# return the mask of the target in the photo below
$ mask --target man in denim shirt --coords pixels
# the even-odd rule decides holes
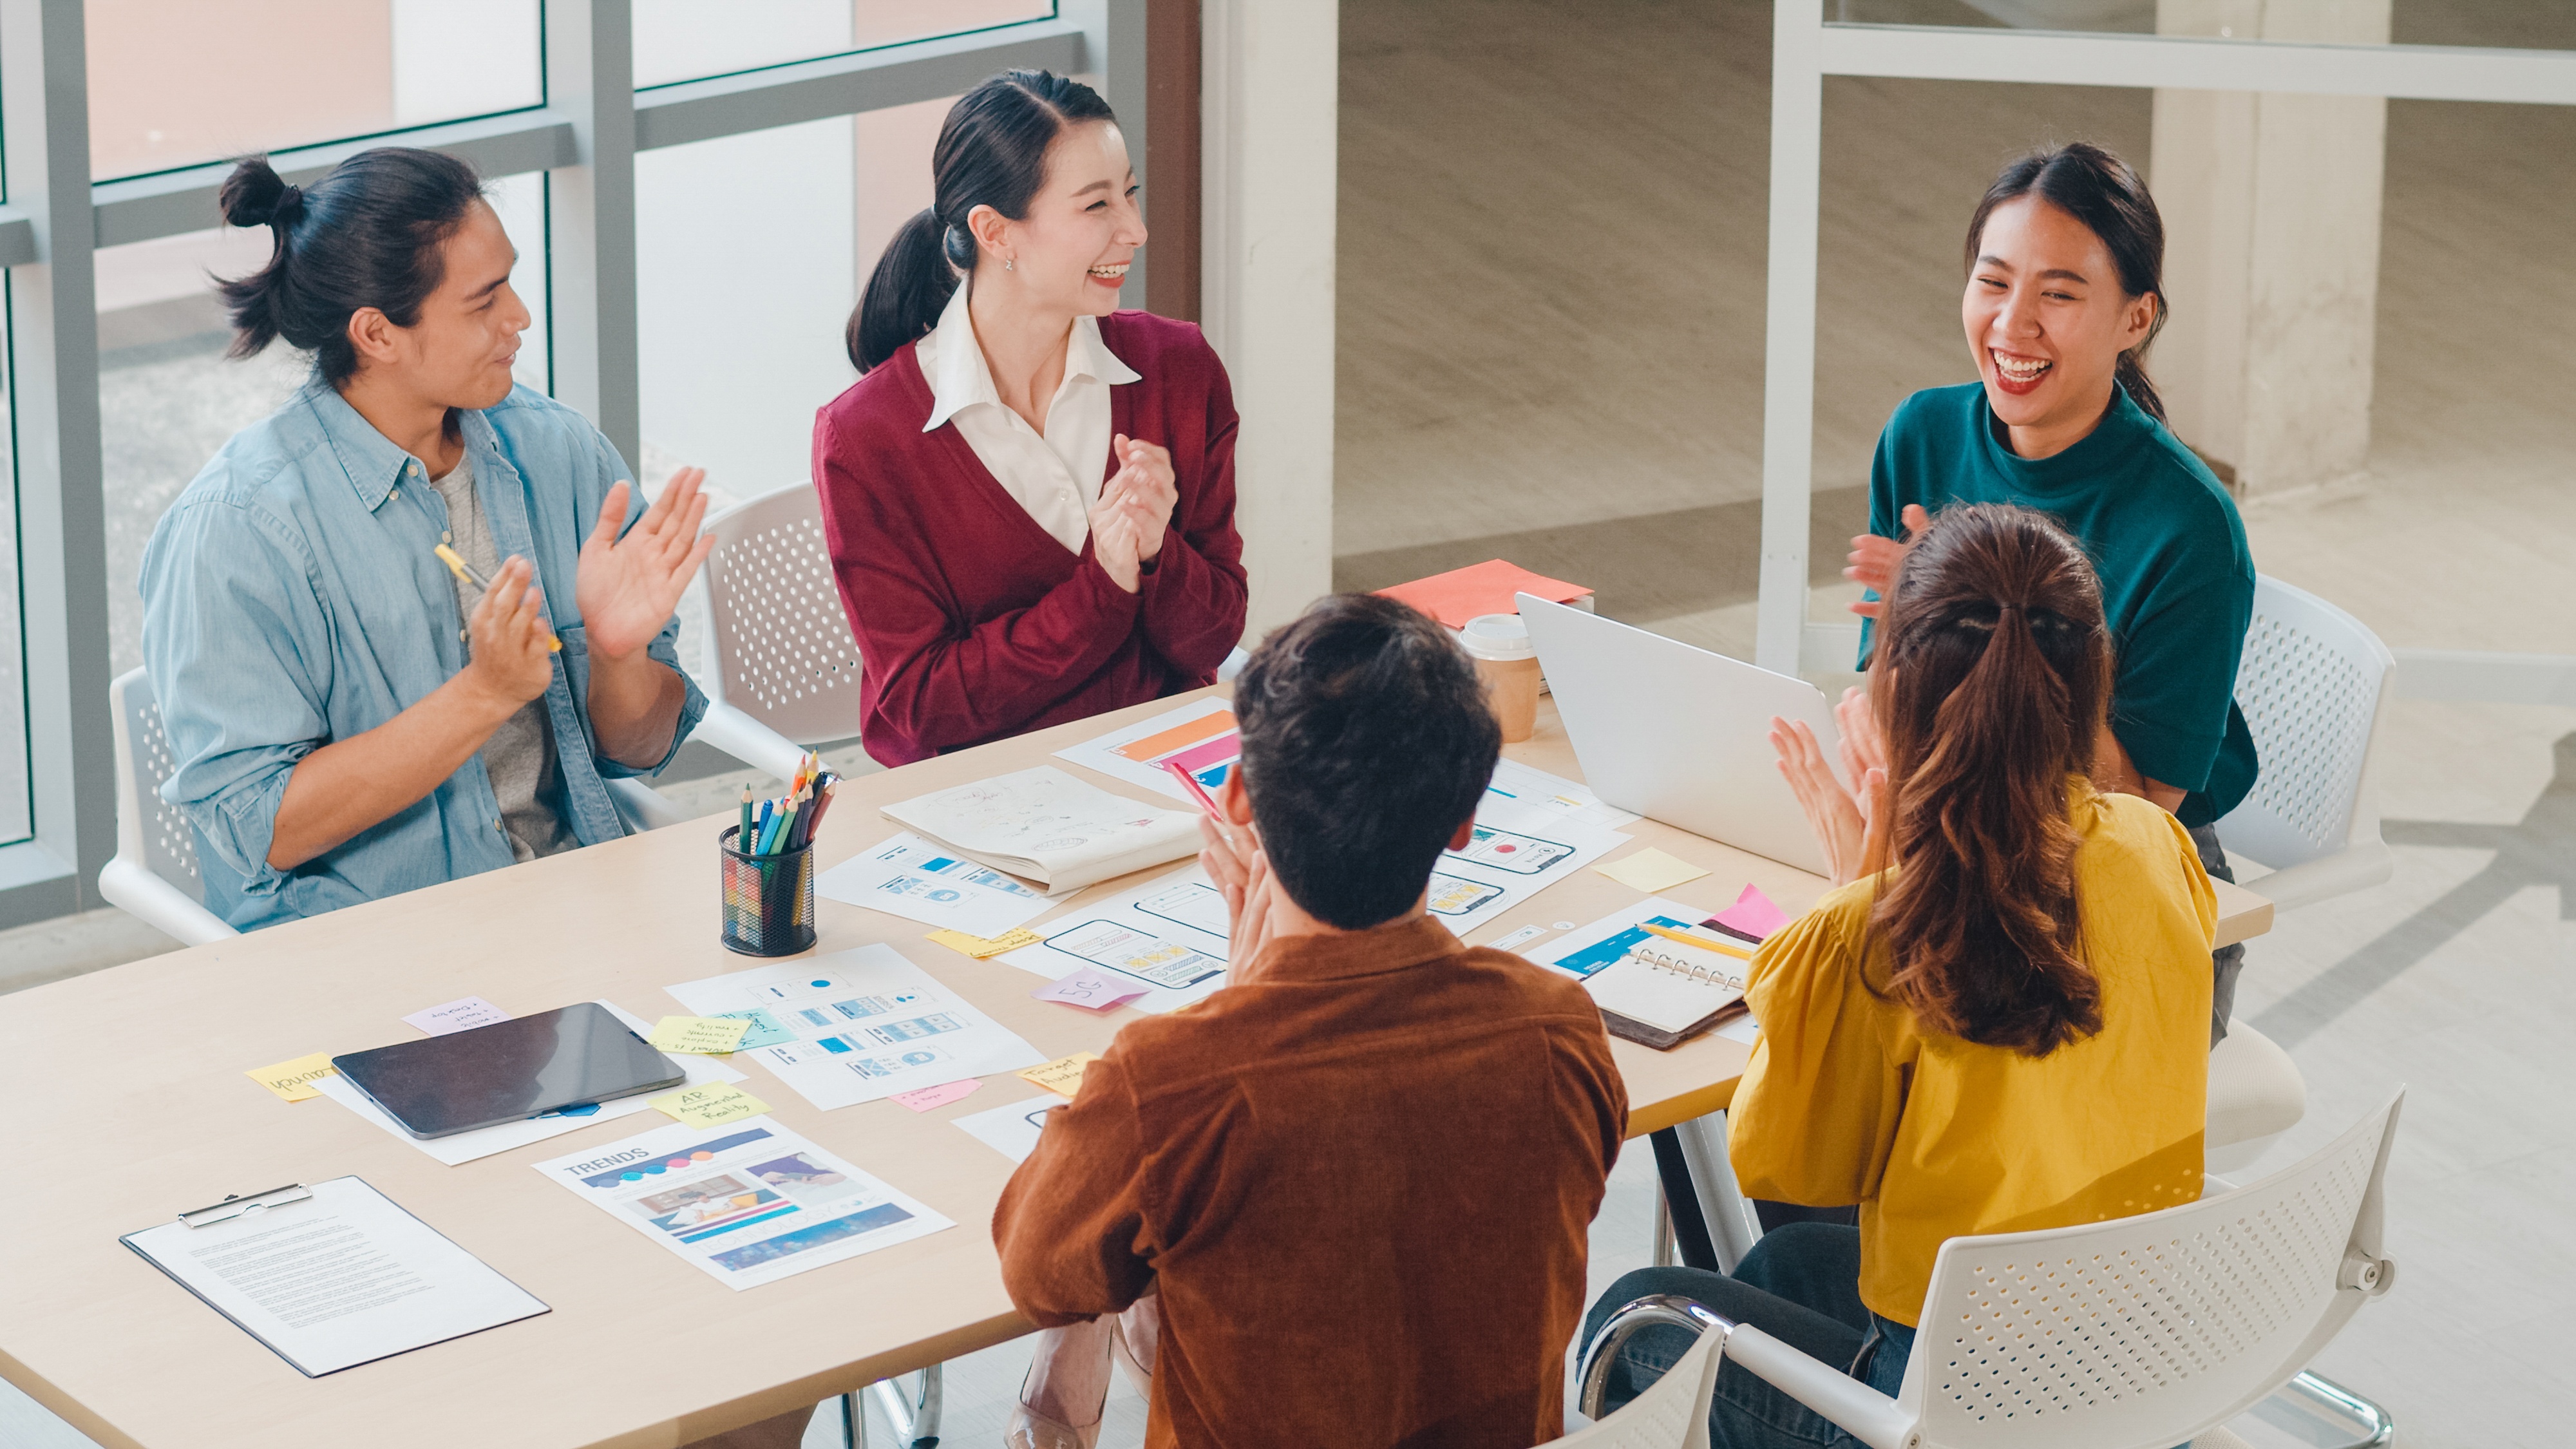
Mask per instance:
[[[162,793],[196,825],[208,908],[243,930],[300,918],[624,834],[603,781],[660,770],[704,711],[704,700],[676,667],[674,604],[705,552],[697,470],[681,472],[659,502],[629,526],[633,491],[614,447],[578,414],[510,381],[526,310],[508,284],[515,253],[468,167],[435,153],[387,148],[358,155],[305,193],[284,185],[262,160],[243,161],[222,193],[228,220],[272,227],[276,251],[265,270],[224,285],[243,356],[280,337],[315,354],[315,378],[276,414],[234,436],[161,520],[143,561],[144,648],[177,764]],[[489,591],[461,582],[435,555],[440,544],[487,563]]]

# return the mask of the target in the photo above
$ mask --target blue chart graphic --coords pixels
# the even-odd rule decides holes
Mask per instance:
[[[1650,933],[1639,926],[1617,933],[1601,942],[1559,959],[1554,964],[1560,968],[1587,977],[1622,958],[1631,947],[1648,940]],[[1666,928],[1686,931],[1696,929],[1696,924],[1659,916],[1649,918],[1652,924]]]

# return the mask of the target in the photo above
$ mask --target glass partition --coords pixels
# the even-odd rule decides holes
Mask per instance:
[[[714,0],[638,0],[634,7],[634,78],[639,88],[718,76],[1053,17],[1053,0],[861,0],[770,0],[751,8]]]
[[[301,146],[543,104],[539,0],[87,0],[85,23],[93,176],[110,179],[200,164],[236,155]]]

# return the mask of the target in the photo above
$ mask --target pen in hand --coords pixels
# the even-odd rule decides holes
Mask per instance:
[[[446,543],[434,546],[434,553],[454,574],[459,580],[472,586],[480,592],[488,592],[492,583]],[[547,636],[550,651],[560,652],[563,646],[560,639],[550,629]]]

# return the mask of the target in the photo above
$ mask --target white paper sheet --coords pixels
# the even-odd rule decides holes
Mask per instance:
[[[1506,758],[1499,760],[1484,805],[1479,811],[1480,820],[1493,811],[1495,823],[1544,835],[1550,825],[1613,831],[1641,819],[1640,814],[1605,804],[1584,785]]]
[[[1227,962],[1227,917],[1223,898],[1199,866],[1193,865],[1088,907],[1068,912],[1044,928],[1042,942],[995,958],[1051,981],[1085,965],[1096,966],[1148,989],[1132,1006],[1159,1015],[1204,998],[1224,985]]]
[[[793,963],[782,963],[671,986],[667,992],[692,1012],[705,1016],[761,1009],[797,1039],[737,1051],[735,1058],[761,1064],[819,1108],[833,1109],[958,1080],[1039,1065],[1050,1058],[947,989],[892,947],[876,944]]]
[[[930,839],[995,868],[1037,883],[1051,896],[1061,896],[1098,882],[1195,854],[1199,847],[1198,812],[1157,807],[1105,791],[1052,766],[1039,766],[885,805],[881,813]]]
[[[453,1166],[647,1110],[650,1099],[665,1093],[655,1092],[609,1100],[588,1111],[561,1112],[430,1139],[414,1137],[343,1076],[335,1072],[312,1083],[323,1094],[393,1136],[441,1162]],[[671,1055],[685,1070],[687,1087],[746,1080],[745,1074],[716,1058],[687,1054]],[[600,1003],[639,1036],[649,1036],[653,1025],[604,1000]]]
[[[829,869],[815,879],[816,894],[831,899],[982,937],[996,937],[1046,912],[1054,903],[1030,886],[904,831]]]
[[[954,1119],[954,1124],[1016,1162],[1023,1162],[1032,1154],[1044,1128],[1047,1113],[1067,1105],[1067,1099],[1050,1091],[1024,1100]]]
[[[1475,834],[1464,851],[1445,851],[1435,865],[1428,902],[1430,913],[1463,937],[1632,840],[1628,835],[1581,822],[1580,811],[1552,812],[1489,790],[1478,808]]]
[[[355,1176],[308,1184],[312,1197],[194,1228],[173,1221],[121,1239],[194,1294],[256,1337],[310,1378],[548,1312],[544,1304]]]
[[[1235,750],[1215,744],[1232,733],[1234,725],[1230,704],[1226,699],[1206,698],[1055,752],[1057,757],[1189,804],[1196,804],[1160,764],[1162,760],[1204,750],[1211,758],[1196,763],[1194,773],[1211,792],[1223,784]]]
[[[708,1130],[678,1124],[534,1165],[541,1172],[733,1289],[746,1289],[953,1227],[952,1221],[766,1117]]]

